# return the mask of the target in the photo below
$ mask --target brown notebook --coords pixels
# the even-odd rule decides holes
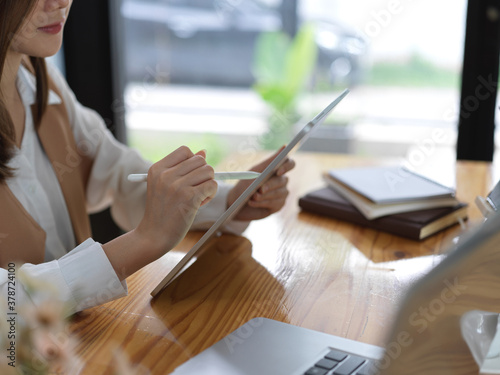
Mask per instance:
[[[467,204],[459,202],[455,207],[449,207],[435,208],[389,215],[375,219],[369,220],[348,201],[330,188],[326,187],[311,192],[307,194],[299,199],[299,205],[303,210],[358,224],[363,226],[416,240],[422,240],[425,238],[457,223],[461,220],[467,220]]]

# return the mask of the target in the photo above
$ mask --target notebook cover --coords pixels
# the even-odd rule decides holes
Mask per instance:
[[[371,220],[379,217],[412,211],[431,209],[441,207],[455,207],[458,203],[457,199],[453,196],[439,197],[407,200],[396,202],[388,202],[376,203],[359,193],[353,190],[346,185],[332,178],[329,174],[325,174],[324,178],[328,186],[342,196],[356,207],[367,219]]]
[[[446,207],[422,210],[391,215],[371,220],[367,219],[349,202],[333,190],[327,187],[309,193],[299,199],[299,205],[303,210],[346,221],[415,240],[423,240],[420,236],[422,228],[452,213],[457,210],[467,206],[465,203],[460,203],[454,207]],[[440,228],[439,231],[446,228]]]
[[[453,197],[455,193],[454,189],[440,184],[421,175],[401,167],[363,167],[361,168],[353,168],[335,169],[329,171],[329,176],[343,183],[353,190],[364,196],[375,203],[388,203],[439,197]]]

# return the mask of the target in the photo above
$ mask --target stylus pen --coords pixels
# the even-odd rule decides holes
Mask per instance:
[[[256,179],[261,173],[250,171],[246,171],[244,172],[215,172],[214,180],[246,180]],[[128,174],[128,180],[134,182],[143,182],[147,181],[147,174]]]

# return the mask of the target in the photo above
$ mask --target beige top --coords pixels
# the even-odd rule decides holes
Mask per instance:
[[[0,186],[0,261],[0,294],[7,295],[9,274],[5,266],[12,261],[23,274],[39,284],[52,285],[58,299],[66,301],[70,310],[77,311],[126,295],[127,291],[126,281],[120,282],[100,244],[91,239],[87,213],[99,211],[106,207],[111,207],[111,213],[116,223],[126,231],[136,227],[143,215],[145,205],[146,185],[127,182],[128,173],[145,173],[152,163],[141,158],[137,152],[116,141],[99,115],[79,103],[58,70],[49,64],[48,69],[51,80],[48,110],[37,133],[34,128],[30,109],[35,100],[35,78],[22,66],[18,73],[18,86],[26,112],[26,127],[21,147],[8,165],[16,168],[15,176]],[[199,210],[191,229],[206,229],[224,212],[227,193],[232,186],[221,184],[215,198]],[[43,300],[43,296],[35,296],[21,286],[16,295],[19,306],[28,298],[35,302]],[[231,221],[223,230],[230,232],[241,233],[249,223]]]
[[[64,102],[59,103],[47,106],[47,110],[37,131],[40,142],[52,165],[60,185],[71,221],[76,243],[80,243],[91,236],[91,232],[89,220],[86,210],[85,188],[93,162],[77,148]],[[0,184],[0,191],[0,227],[4,235],[0,244],[0,266],[5,267],[7,263],[14,261],[20,263],[40,263],[44,261],[46,235],[44,231],[12,193],[7,184]],[[69,152],[79,156],[79,162],[69,165],[68,156]],[[61,97],[58,89],[49,76],[49,88]],[[36,107],[32,106],[32,111],[36,111]]]

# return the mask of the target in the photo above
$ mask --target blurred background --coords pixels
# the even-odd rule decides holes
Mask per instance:
[[[148,159],[155,162],[184,143],[195,151],[207,149],[209,164],[216,165],[235,152],[245,155],[264,149],[274,149],[290,140],[294,132],[346,88],[352,91],[302,148],[307,151],[339,153],[392,158],[416,168],[439,157],[479,160],[491,160],[496,144],[497,85],[500,36],[500,14],[496,0],[418,0],[88,0],[74,3],[66,28],[63,49],[53,60],[62,70],[81,103],[98,111],[119,140],[137,149]]]
[[[396,156],[404,157],[416,142],[432,137],[432,129],[441,128],[445,132],[439,142],[442,147],[453,147],[456,137],[467,2],[463,0],[420,1],[340,0],[122,0],[120,8],[123,47],[124,95],[128,141],[150,158],[156,160],[183,143],[196,148],[208,148],[214,163],[239,147],[259,146],[271,148],[277,145],[260,142],[270,127],[270,119],[277,110],[256,86],[266,80],[279,81],[301,80],[300,89],[294,91],[291,106],[280,112],[295,112],[288,121],[311,117],[345,88],[350,88],[351,94],[336,110],[329,120],[305,146],[308,150]],[[265,59],[276,62],[289,51],[278,42],[268,48],[271,52],[258,48],[258,44],[272,33],[286,34],[291,45],[306,27],[312,28],[312,46],[302,48],[306,53],[296,54],[292,63],[308,65],[287,77],[279,76],[291,61],[281,61],[283,69],[268,67],[267,78],[258,68]]]

